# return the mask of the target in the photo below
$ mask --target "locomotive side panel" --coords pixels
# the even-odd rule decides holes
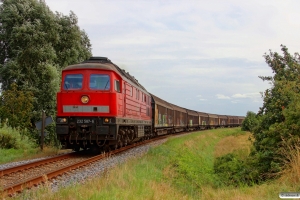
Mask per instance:
[[[132,87],[129,83],[125,82],[125,113],[125,117],[132,118],[140,118],[140,107],[139,102],[136,101],[133,97],[133,85]]]
[[[143,120],[151,120],[152,112],[151,113],[151,108],[150,95],[144,91],[140,90],[135,86],[127,82],[124,82],[125,87],[124,91],[125,95],[125,116],[129,118],[133,118]]]

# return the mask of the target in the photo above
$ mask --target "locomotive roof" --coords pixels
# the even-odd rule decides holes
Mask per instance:
[[[146,91],[147,91],[138,81],[137,79],[136,79],[123,69],[122,69],[112,62],[106,57],[92,57],[88,60],[86,60],[81,63],[68,66],[67,67],[63,69],[63,71],[81,69],[98,69],[111,70],[115,72],[124,78],[128,80],[133,84],[141,88]]]

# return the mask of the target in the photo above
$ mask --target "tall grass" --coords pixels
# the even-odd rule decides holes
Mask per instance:
[[[225,155],[229,153],[233,153],[237,154],[239,158],[245,157],[246,156],[250,154],[251,148],[252,147],[251,136],[250,132],[245,132],[244,134],[236,135],[237,136],[231,135],[229,136],[224,138],[217,144],[215,148],[214,157],[219,157]]]
[[[56,154],[58,150],[54,148],[50,147],[45,147],[44,151],[42,153],[40,150],[35,141],[34,141],[28,137],[24,134],[22,135],[15,129],[10,128],[6,126],[0,128],[0,164],[32,158],[36,158],[38,157]]]
[[[281,180],[286,180],[295,185],[299,185],[298,191],[300,191],[300,148],[299,143],[300,141],[298,141],[296,146],[287,146],[284,151],[283,149],[283,154],[285,158],[285,164],[284,169],[282,172]]]
[[[21,135],[18,130],[10,128],[5,125],[1,128],[0,129],[0,147],[2,148],[6,148],[25,149],[29,149],[35,146],[33,141],[29,139],[25,134]]]

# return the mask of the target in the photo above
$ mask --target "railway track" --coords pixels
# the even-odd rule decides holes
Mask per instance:
[[[169,137],[169,135],[148,140],[144,141],[123,147],[122,148],[98,155],[94,156],[83,154],[79,152],[75,153],[66,154],[26,164],[0,170],[0,190],[3,197],[7,196],[11,196],[15,193],[21,192],[22,190],[27,189],[52,179],[72,170],[82,167],[99,160],[112,155],[118,154],[132,148],[149,143],[151,142]]]

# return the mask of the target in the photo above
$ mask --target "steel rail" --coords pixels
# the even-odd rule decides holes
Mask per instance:
[[[50,163],[56,161],[62,160],[68,158],[72,157],[78,152],[72,152],[67,154],[55,156],[50,158],[46,158],[41,160],[28,163],[12,167],[8,168],[7,168],[0,170],[0,178],[11,173],[12,173],[25,170],[31,168],[32,168],[45,164]]]
[[[1,189],[2,196],[11,196],[15,193],[20,192],[25,189],[28,188],[32,188],[30,187],[36,186],[41,183],[45,183],[48,180],[50,180],[71,170],[79,168],[96,161],[112,155],[120,153],[129,149],[159,140],[172,136],[172,135],[165,135],[163,136],[135,143],[131,145],[126,146],[119,149],[114,150],[110,152],[101,154],[87,159],[86,160],[77,162],[77,163],[62,167],[48,172],[42,175],[38,175],[38,176],[27,179],[24,181],[19,181],[21,182],[6,187]],[[181,135],[182,133],[179,134],[173,134],[173,137],[175,135]]]

